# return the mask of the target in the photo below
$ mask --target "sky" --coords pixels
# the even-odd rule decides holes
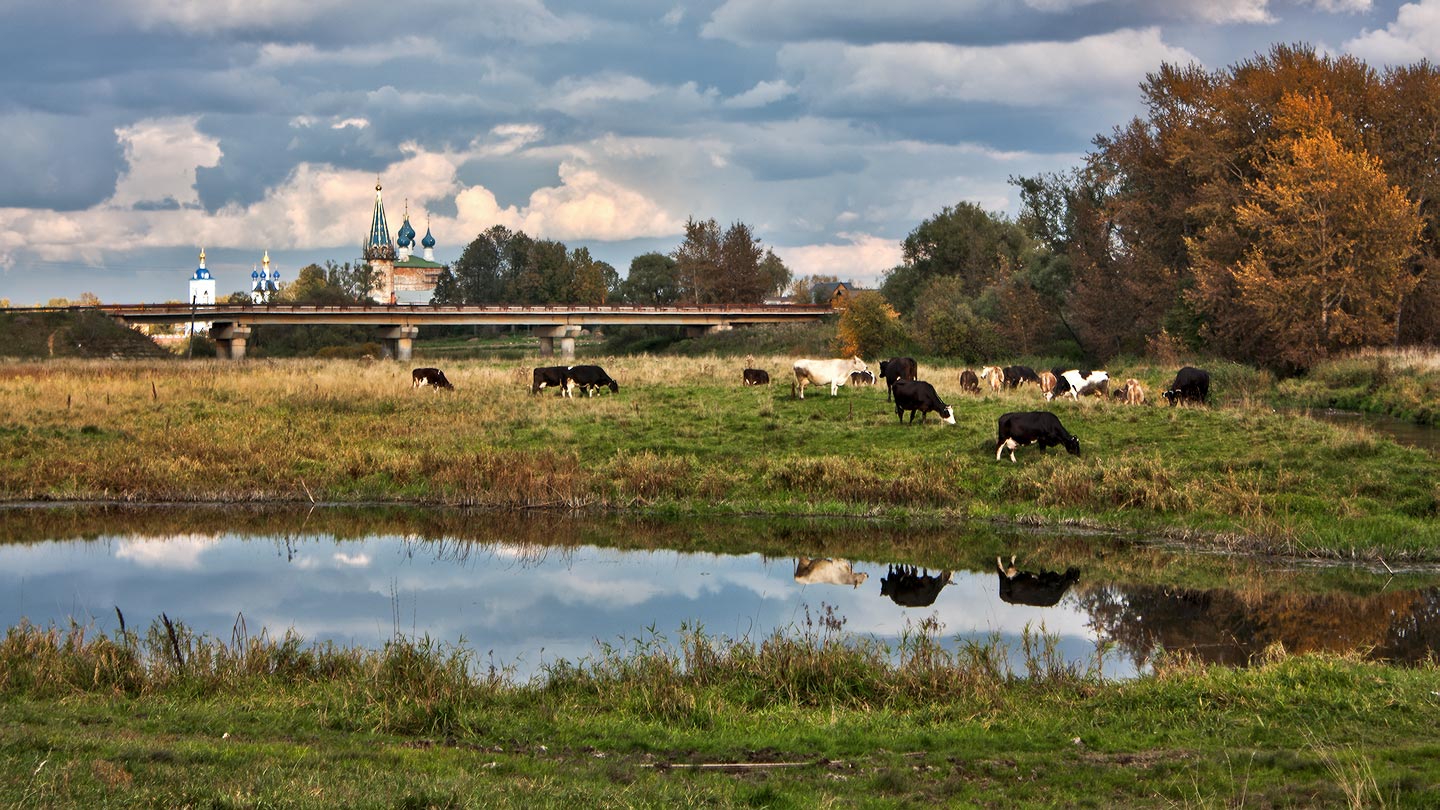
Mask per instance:
[[[798,275],[825,273],[869,287],[900,260],[900,243],[924,219],[962,201],[1013,216],[1020,200],[1009,180],[1078,166],[1094,139],[1142,112],[1138,84],[1163,63],[1227,67],[1283,41],[1358,56],[1376,66],[1440,59],[1440,0],[891,0],[885,4],[806,0],[414,0],[403,4],[365,0],[0,0],[0,21],[9,34],[0,65],[0,298],[19,306],[93,293],[111,304],[184,299],[202,246],[221,295],[249,288],[249,274],[266,251],[285,282],[309,262],[358,260],[379,180],[393,236],[406,212],[418,233],[433,232],[437,261],[452,262],[478,233],[496,224],[589,250],[624,274],[635,255],[676,248],[688,217],[744,223]]]

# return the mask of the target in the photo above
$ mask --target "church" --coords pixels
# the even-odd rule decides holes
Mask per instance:
[[[419,243],[423,251],[423,257],[413,255],[416,233],[409,220],[407,204],[402,224],[392,243],[383,204],[381,184],[377,181],[375,189],[375,199],[369,235],[362,247],[363,260],[378,272],[375,283],[370,293],[371,298],[380,303],[429,303],[441,272],[446,266],[434,261],[433,249],[436,243],[427,223],[427,231]]]

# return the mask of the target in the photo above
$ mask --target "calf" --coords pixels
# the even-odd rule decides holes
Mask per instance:
[[[569,395],[565,377],[568,367],[564,366],[554,366],[550,367],[536,367],[533,371],[531,394],[538,394],[540,390],[548,386],[553,386],[561,389],[556,395]]]
[[[565,374],[567,388],[577,387],[586,392],[587,396],[592,396],[600,387],[607,387],[614,393],[618,393],[619,389],[618,383],[613,380],[599,365],[578,365],[569,368]]]
[[[837,396],[838,388],[849,383],[851,371],[866,371],[866,363],[856,356],[849,359],[802,359],[795,361],[792,367],[799,390],[799,398],[804,399],[804,390],[807,385],[831,385],[831,396]]]
[[[1012,462],[1016,461],[1015,448],[1037,442],[1042,450],[1052,446],[1063,445],[1070,454],[1080,456],[1080,444],[1078,439],[1066,431],[1055,414],[1041,411],[1006,413],[999,418],[996,460],[1000,460],[1004,450],[1009,449]]]
[[[769,385],[771,381],[767,371],[759,369],[749,368],[745,368],[742,372],[743,384],[747,386],[762,385]]]
[[[851,385],[858,386],[864,385],[873,386],[877,380],[872,372],[868,371],[855,371],[851,373],[850,379]]]
[[[959,377],[960,387],[963,392],[974,393],[978,393],[980,389],[978,376],[972,370],[966,369],[961,372]]]
[[[991,388],[992,392],[999,392],[1003,383],[1003,371],[1000,367],[992,366],[984,366],[979,375],[982,380],[986,380]]]
[[[412,372],[412,389],[427,385],[432,386],[437,390],[443,389],[454,390],[454,386],[449,382],[444,373],[439,368],[415,368]]]
[[[1146,396],[1143,386],[1136,378],[1130,378],[1126,380],[1124,390],[1124,400],[1126,404],[1135,405],[1140,405],[1145,403]]]
[[[896,357],[880,362],[880,377],[885,379],[887,383],[887,401],[891,398],[894,384],[903,380],[916,380],[918,376],[918,366],[914,358],[904,357]]]
[[[1170,406],[1185,401],[1201,403],[1205,403],[1208,398],[1209,385],[1210,379],[1207,372],[1193,367],[1186,366],[1180,370],[1170,388],[1161,394]]]
[[[1040,380],[1035,371],[1030,367],[1017,365],[1002,368],[1002,377],[1005,387],[1016,388],[1020,385],[1027,382],[1034,382],[1038,384]]]
[[[923,424],[929,412],[936,412],[946,424],[954,425],[956,421],[951,407],[941,401],[932,385],[925,381],[904,380],[896,382],[893,392],[897,417],[903,422],[903,412],[910,411],[910,424],[913,424],[915,412],[920,411]]]

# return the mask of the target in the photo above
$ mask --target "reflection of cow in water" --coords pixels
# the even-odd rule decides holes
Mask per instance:
[[[850,561],[839,559],[799,557],[796,562],[795,581],[804,584],[825,584],[848,585],[856,588],[868,578],[868,574],[853,572]]]
[[[932,577],[926,568],[922,573],[917,573],[916,566],[889,565],[888,573],[881,581],[881,596],[887,596],[898,605],[905,607],[924,607],[932,605],[938,597],[942,588],[951,582],[951,572],[943,571]]]
[[[1005,566],[998,556],[996,561],[999,574],[999,596],[1005,603],[1044,607],[1055,606],[1070,587],[1078,581],[1080,573],[1078,568],[1070,567],[1063,574],[1043,569],[1038,574],[1026,571],[1018,571],[1014,566],[1015,558],[1012,554],[1009,568]]]

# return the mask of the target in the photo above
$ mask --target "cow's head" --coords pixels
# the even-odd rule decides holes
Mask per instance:
[[[612,380],[610,380],[609,387],[612,393],[618,393],[619,389],[618,383]]]
[[[947,406],[944,411],[942,421],[947,424],[954,425],[957,423],[954,415],[953,406]]]
[[[1167,405],[1173,405],[1178,392],[1174,389],[1170,389],[1162,392],[1162,397],[1167,401]]]
[[[1072,435],[1065,439],[1064,445],[1068,453],[1072,455],[1079,456],[1081,455],[1079,438]]]
[[[867,364],[857,355],[851,357],[851,366],[853,370],[862,371],[866,370]]]

